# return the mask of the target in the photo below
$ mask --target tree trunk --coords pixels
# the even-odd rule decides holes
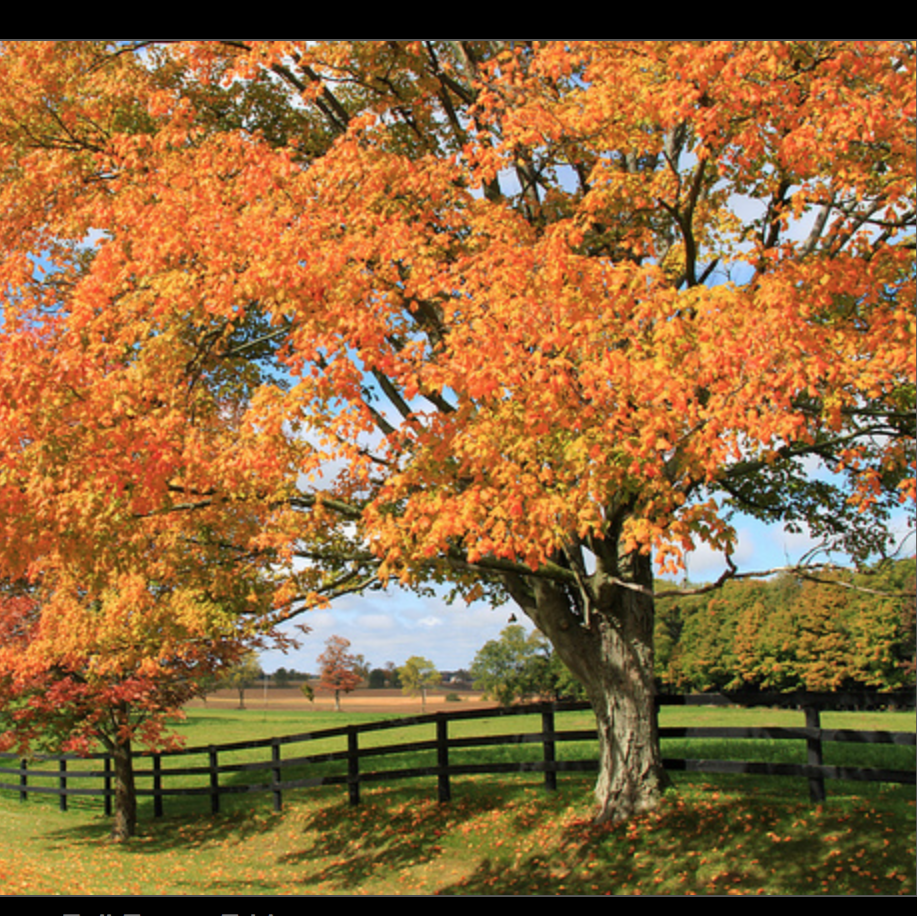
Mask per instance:
[[[625,616],[623,633],[612,626],[600,625],[598,638],[601,663],[583,681],[596,718],[599,741],[599,773],[595,788],[597,807],[596,822],[621,822],[655,807],[669,781],[661,762],[654,688],[652,643],[644,640],[638,631],[648,622],[652,634],[652,602],[650,598],[649,619],[641,622]]]
[[[130,740],[122,742],[113,742],[109,748],[114,765],[115,788],[111,837],[115,842],[125,842],[135,835],[137,823],[137,805],[132,752]]]
[[[579,590],[543,577],[510,577],[506,580],[510,594],[551,643],[562,661],[584,686],[596,718],[599,743],[599,774],[595,785],[596,823],[619,823],[657,806],[669,781],[662,764],[658,735],[653,663],[654,600],[651,593],[653,577],[649,558],[630,559],[630,589],[616,576],[603,576],[599,570]]]

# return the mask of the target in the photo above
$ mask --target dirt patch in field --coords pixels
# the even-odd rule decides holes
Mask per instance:
[[[285,688],[270,687],[266,691],[257,686],[244,691],[244,705],[246,709],[275,709],[334,710],[334,694],[315,688],[314,700],[310,702],[297,687]],[[380,689],[359,689],[348,694],[341,694],[341,709],[355,712],[368,712],[391,713],[409,715],[423,712],[421,696],[405,696],[400,690]],[[476,708],[488,708],[498,705],[492,701],[484,699],[480,692],[468,690],[456,691],[429,691],[426,700],[426,713],[447,709],[459,709],[470,705]],[[236,690],[220,690],[207,695],[206,700],[193,700],[188,704],[188,708],[239,708],[239,696]]]

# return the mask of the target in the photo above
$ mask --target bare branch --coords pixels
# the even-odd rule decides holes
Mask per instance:
[[[715,582],[694,588],[670,589],[651,592],[656,599],[675,597],[688,597],[708,593],[719,589],[729,581],[735,580],[768,578],[778,574],[790,574],[802,579],[822,584],[846,589],[860,593],[886,597],[915,598],[917,591],[893,591],[869,588],[835,578],[825,577],[818,572],[843,571],[843,568],[828,563],[812,567],[792,565],[751,572],[739,572],[727,556],[728,568]],[[635,584],[617,580],[616,584],[647,593],[652,591]]]

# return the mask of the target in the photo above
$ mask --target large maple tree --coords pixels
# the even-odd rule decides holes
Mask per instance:
[[[449,582],[466,597],[513,601],[531,618],[589,693],[599,729],[598,819],[620,820],[654,804],[664,783],[653,709],[653,577],[677,570],[684,552],[704,543],[731,556],[734,509],[808,530],[858,559],[888,550],[891,513],[914,503],[914,51],[910,40],[52,40],[3,42],[0,60],[0,276],[4,306],[0,472],[4,564],[50,551],[70,564],[102,571],[155,534],[177,550],[195,528],[247,555],[268,557],[279,581],[275,607],[289,614],[392,580],[419,590]]]

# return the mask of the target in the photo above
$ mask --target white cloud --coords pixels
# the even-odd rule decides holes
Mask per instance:
[[[691,581],[697,583],[718,578],[728,566],[722,552],[714,550],[706,544],[703,544],[686,556],[687,570],[687,578]],[[754,563],[759,552],[760,535],[750,528],[745,527],[737,529],[737,539],[732,558],[733,562],[740,570],[747,569]]]
[[[261,664],[268,673],[281,666],[311,672],[316,670],[316,658],[324,649],[326,640],[333,634],[350,640],[352,651],[362,655],[372,667],[381,667],[390,661],[400,666],[413,654],[428,658],[441,670],[468,668],[479,650],[487,641],[496,638],[509,621],[511,607],[493,609],[485,603],[466,605],[459,600],[450,606],[443,598],[420,598],[409,593],[393,590],[366,595],[362,597],[349,596],[330,609],[303,614],[297,621],[311,628],[307,636],[299,636],[300,648],[285,655],[277,651],[261,653]],[[531,626],[522,614],[517,613],[520,624]]]

